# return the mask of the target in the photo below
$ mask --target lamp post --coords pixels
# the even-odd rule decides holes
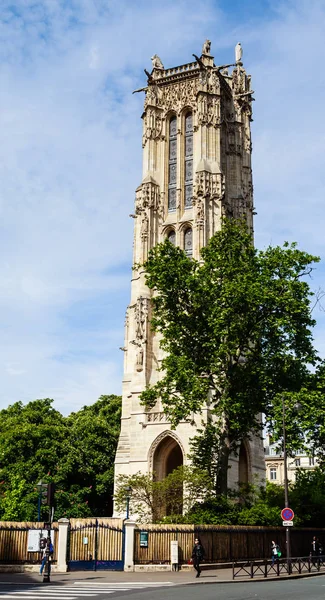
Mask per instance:
[[[129,518],[129,512],[130,498],[130,494],[132,489],[131,486],[127,486],[125,487],[126,497],[126,520],[130,519]]]

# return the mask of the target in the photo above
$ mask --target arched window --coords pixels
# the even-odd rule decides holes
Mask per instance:
[[[184,235],[184,250],[187,256],[192,256],[193,252],[193,243],[192,228],[190,227],[185,230]]]
[[[167,237],[168,237],[169,242],[173,244],[174,246],[176,243],[176,235],[175,230],[170,230]]]
[[[192,206],[193,194],[193,126],[192,113],[187,113],[185,119],[185,153],[184,151],[185,159],[185,200],[184,204],[186,209],[191,208]]]
[[[168,211],[171,212],[176,211],[176,194],[177,172],[177,121],[176,116],[171,116],[169,123],[169,165],[168,188]]]

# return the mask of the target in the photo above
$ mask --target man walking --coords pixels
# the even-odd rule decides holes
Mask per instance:
[[[201,571],[200,564],[204,558],[204,553],[205,555],[204,549],[199,539],[200,538],[195,538],[195,544],[193,548],[192,555],[193,566],[197,572],[196,577],[200,577]]]

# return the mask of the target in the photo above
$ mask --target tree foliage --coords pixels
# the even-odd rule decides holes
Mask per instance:
[[[310,299],[312,295],[306,278],[318,258],[298,249],[295,244],[273,247],[260,251],[254,247],[251,234],[244,223],[227,219],[201,252],[202,261],[192,260],[179,248],[166,241],[152,249],[145,266],[147,286],[154,291],[152,328],[161,336],[161,346],[165,353],[161,365],[162,377],[156,384],[147,388],[140,396],[147,407],[153,407],[159,399],[174,427],[184,418],[192,419],[192,414],[200,414],[204,406],[208,406],[215,438],[209,449],[217,461],[215,468],[220,490],[226,491],[226,476],[229,453],[236,450],[242,440],[261,430],[260,414],[264,413],[268,422],[274,423],[278,414],[274,407],[282,394],[299,392],[309,380],[309,368],[317,363],[318,357],[313,345],[312,330],[315,323],[311,315]]]
[[[125,512],[128,500],[130,512],[137,516],[138,520],[150,522],[160,522],[166,514],[170,515],[169,522],[180,522],[183,511],[187,513],[198,499],[202,500],[211,493],[211,479],[207,472],[181,465],[161,481],[157,481],[154,474],[144,474],[140,472],[130,476],[122,475],[118,477],[114,498],[116,507],[121,513]]]
[[[120,424],[121,399],[116,396],[101,396],[97,402],[65,417],[52,406],[53,401],[49,399],[32,401],[26,405],[18,402],[0,412],[0,520],[37,520],[38,493],[36,485],[41,478],[45,482],[53,481],[56,485],[56,499],[55,518],[63,517],[108,516],[112,509],[113,477],[114,460]],[[47,507],[42,507],[41,517],[47,521]]]

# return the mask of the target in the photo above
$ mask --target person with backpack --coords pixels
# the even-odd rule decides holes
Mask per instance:
[[[276,541],[272,541],[271,544],[272,566],[273,565],[275,564],[273,563],[281,557],[281,553],[279,545],[274,542]]]
[[[42,575],[47,559],[47,553],[49,557],[48,572],[50,575],[51,567],[51,558],[53,557],[54,549],[53,545],[50,539],[46,538],[42,538],[41,540],[41,544],[40,544],[42,551],[42,560],[40,570],[40,575]]]
[[[203,561],[205,552],[203,547],[199,539],[200,538],[195,538],[195,544],[193,548],[192,555],[192,560],[194,568],[197,572],[196,577],[200,577],[201,573],[200,563]]]

